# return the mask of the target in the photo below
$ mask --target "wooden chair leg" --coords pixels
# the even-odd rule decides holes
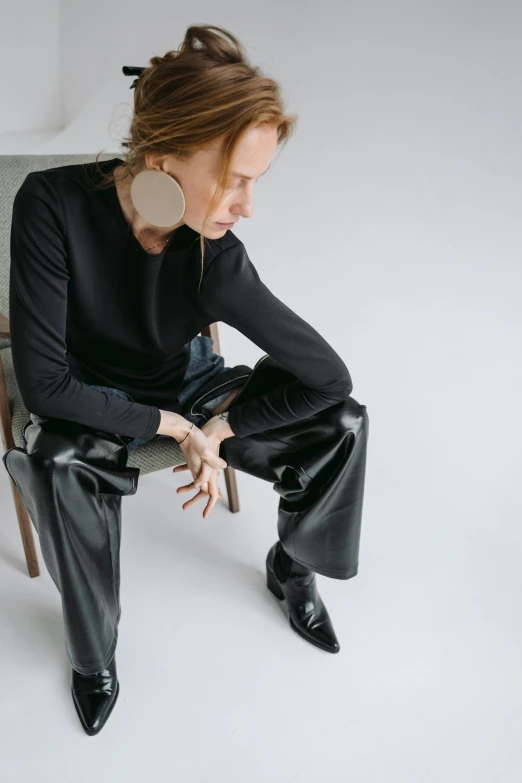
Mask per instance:
[[[24,503],[13,480],[9,477],[17,516],[25,554],[29,577],[35,577],[40,575],[38,559],[35,544],[32,523]],[[2,361],[0,356],[0,428],[5,451],[15,446],[12,431],[12,421]]]
[[[235,513],[240,511],[238,491],[235,468],[227,467],[224,471],[225,480],[230,511]],[[213,323],[202,329],[201,334],[212,338],[214,342],[213,345],[213,352],[221,355],[218,328],[218,323]]]
[[[236,475],[236,471],[233,467],[227,466],[223,471],[224,474],[230,511],[234,513],[239,512],[240,508]]]
[[[9,477],[21,534],[26,560],[28,571],[30,577],[35,577],[40,575],[38,558],[35,546],[34,536],[31,521],[25,505],[13,480]]]

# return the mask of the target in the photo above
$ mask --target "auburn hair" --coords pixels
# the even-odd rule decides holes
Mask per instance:
[[[168,51],[164,56],[153,56],[136,81],[134,89],[134,109],[128,134],[120,144],[126,151],[121,166],[123,179],[134,168],[143,169],[146,154],[174,155],[181,160],[188,160],[200,149],[218,140],[222,140],[222,155],[217,187],[203,222],[203,231],[226,191],[233,154],[243,134],[250,127],[265,123],[277,129],[278,145],[286,143],[296,128],[297,115],[285,115],[279,84],[249,63],[245,50],[237,38],[225,29],[212,25],[188,26],[180,49]],[[99,151],[96,157],[96,163],[102,179],[102,189],[112,186],[116,178],[115,172],[103,173],[99,166]],[[201,259],[200,285],[204,269],[205,236],[200,233]]]

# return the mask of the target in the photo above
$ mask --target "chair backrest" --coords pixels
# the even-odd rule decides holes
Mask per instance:
[[[33,171],[39,171],[63,165],[76,164],[94,161],[97,153],[88,154],[32,155],[15,154],[9,155],[0,155],[0,180],[1,184],[0,197],[0,312],[9,318],[9,279],[10,257],[10,234],[13,202],[16,193],[29,173]],[[103,160],[110,159],[121,154],[117,152],[99,154],[99,159]],[[9,341],[0,339],[0,348],[9,345]]]

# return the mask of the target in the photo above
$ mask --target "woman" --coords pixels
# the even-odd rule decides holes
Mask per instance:
[[[230,225],[252,214],[253,184],[267,171],[276,147],[290,137],[296,119],[283,113],[277,84],[249,65],[238,39],[222,29],[210,25],[188,28],[181,49],[151,59],[148,68],[123,68],[126,74],[136,74],[134,112],[124,157],[30,173],[15,196],[12,218],[10,304],[13,362],[20,391],[31,417],[24,427],[25,449],[12,448],[2,457],[37,530],[45,563],[61,594],[74,702],[85,732],[95,735],[107,720],[119,692],[115,658],[119,618],[121,496],[136,493],[139,469],[126,466],[129,451],[155,438],[176,438],[184,457],[193,480],[179,491],[198,491],[182,508],[208,498],[203,515],[206,519],[219,496],[218,471],[228,465],[271,482],[279,495],[277,541],[266,556],[267,586],[278,599],[287,601],[291,627],[305,640],[331,653],[340,649],[330,618],[317,590],[315,572],[343,580],[357,575],[368,426],[367,408],[351,398],[352,384],[346,365],[323,337],[267,289]],[[212,339],[198,336],[207,325],[219,321],[231,324],[266,352],[254,366],[225,367],[223,358],[212,352]]]

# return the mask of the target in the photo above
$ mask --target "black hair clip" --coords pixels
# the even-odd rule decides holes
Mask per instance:
[[[134,75],[138,76],[130,86],[130,89],[135,88],[137,84],[139,78],[143,72],[147,68],[145,67],[123,66],[122,70],[125,76]]]

